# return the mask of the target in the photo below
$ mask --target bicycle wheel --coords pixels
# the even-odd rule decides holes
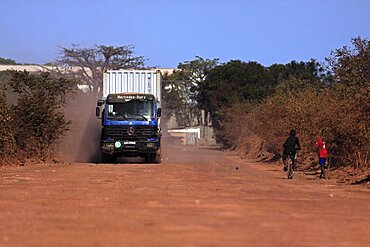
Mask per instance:
[[[289,158],[287,170],[287,177],[288,179],[292,179],[293,175],[293,170],[292,166],[293,166],[292,162]]]

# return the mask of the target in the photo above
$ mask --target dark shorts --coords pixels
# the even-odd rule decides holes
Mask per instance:
[[[326,163],[326,158],[319,158],[319,164],[321,165],[325,165]]]
[[[283,152],[282,158],[284,159],[282,160],[286,160],[289,156],[291,159],[294,159],[295,155],[295,153],[287,153]]]

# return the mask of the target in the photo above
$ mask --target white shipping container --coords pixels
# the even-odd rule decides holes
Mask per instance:
[[[105,100],[109,94],[130,93],[136,93],[153,94],[160,103],[161,101],[161,74],[159,70],[109,70],[104,73],[103,80],[103,99]]]

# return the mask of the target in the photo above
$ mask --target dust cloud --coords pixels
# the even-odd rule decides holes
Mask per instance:
[[[219,157],[214,155],[215,153],[220,152],[223,154],[225,153],[221,150],[219,146],[206,146],[188,145],[184,145],[180,137],[176,137],[170,136],[165,130],[161,141],[162,155],[162,164],[183,164],[187,165],[194,164],[206,164],[207,162],[218,163],[219,161]]]
[[[94,94],[90,93],[77,92],[69,101],[64,110],[65,118],[67,121],[71,121],[70,129],[61,140],[57,148],[59,158],[64,161],[69,162],[99,162],[101,158],[100,155],[100,139],[101,127],[100,120],[95,115],[95,110],[98,97]]]

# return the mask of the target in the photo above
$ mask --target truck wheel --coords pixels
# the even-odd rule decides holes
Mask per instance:
[[[108,156],[111,156],[103,153],[101,155],[101,159],[102,163],[108,163],[109,162],[109,158],[111,158]]]
[[[150,153],[145,156],[145,163],[154,163],[158,164],[161,163],[161,149],[158,149],[156,153]]]
[[[158,164],[161,163],[161,157],[160,152],[158,153],[159,152],[155,153],[147,154],[145,157],[145,163],[154,163]]]
[[[154,163],[158,163],[157,164],[161,163],[161,149],[160,149],[156,152],[155,156]]]
[[[101,154],[102,158],[102,163],[116,163],[117,159],[116,156],[111,155],[103,153]]]
[[[151,154],[147,154],[145,157],[145,163],[155,163],[156,155],[157,154],[150,153]]]

